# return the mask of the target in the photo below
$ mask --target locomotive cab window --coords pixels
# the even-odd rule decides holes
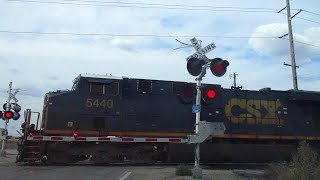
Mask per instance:
[[[106,84],[104,85],[105,91],[105,95],[118,95],[119,93],[119,84],[118,82],[114,82],[112,83]]]
[[[96,83],[90,83],[90,93],[100,95],[112,95],[114,96],[119,94],[119,83],[117,82],[113,82],[111,83],[106,84]]]
[[[99,83],[91,83],[90,86],[90,93],[95,94],[104,94],[104,85]]]

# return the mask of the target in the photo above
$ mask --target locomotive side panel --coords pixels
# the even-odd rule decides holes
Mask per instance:
[[[128,114],[127,112],[128,117],[126,121],[128,125],[127,127],[127,131],[140,132],[154,132],[155,135],[164,136],[168,135],[173,136],[178,136],[185,135],[192,132],[193,122],[193,117],[191,111],[191,104],[183,105],[179,100],[178,96],[173,92],[172,88],[173,82],[159,81],[135,80],[130,80],[129,83],[130,95],[126,96],[124,100],[126,103]]]
[[[78,124],[79,113],[80,106],[75,105],[80,103],[80,101],[78,97],[78,93],[74,92],[57,92],[55,93],[49,93],[46,95],[48,100],[46,103],[47,108],[45,109],[46,116],[44,120],[44,125],[45,123],[44,129],[47,130],[55,130],[57,131],[53,133],[55,134],[59,134],[59,131],[62,130],[66,129],[68,126],[68,122],[73,122],[74,126],[72,127],[76,127],[80,124]]]
[[[297,92],[289,91],[289,110],[290,118],[294,124],[295,129],[294,130],[294,134],[297,136],[303,136],[307,137],[311,140],[315,140],[316,137],[320,136],[320,94],[316,92]]]
[[[192,133],[194,129],[194,116],[191,111],[192,101],[186,104],[182,103],[178,96],[177,92],[173,90],[173,82],[164,81],[129,79],[109,79],[87,78],[80,78],[75,89],[61,93],[52,92],[47,94],[47,107],[45,110],[46,116],[44,116],[45,128],[45,133],[53,135],[72,135],[75,133],[78,135],[103,136],[109,135],[126,136],[156,136],[179,137],[186,137],[186,135]]]
[[[293,132],[293,128],[288,117],[287,106],[287,97],[286,92],[278,91],[256,91],[238,90],[224,90],[225,108],[225,114],[226,134],[231,134],[235,137],[240,134],[242,138],[258,138],[254,135],[261,135],[261,139],[265,135],[275,136],[284,135],[283,133],[289,134]],[[285,128],[285,132],[281,131]]]

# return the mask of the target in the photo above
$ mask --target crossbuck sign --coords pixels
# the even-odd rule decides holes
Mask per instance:
[[[215,44],[213,43],[210,44],[203,48],[201,48],[201,46],[197,39],[195,37],[190,40],[192,44],[196,51],[197,52],[191,55],[186,58],[187,61],[192,58],[195,57],[193,58],[201,59],[206,58],[206,57],[205,53],[206,54],[216,48]]]

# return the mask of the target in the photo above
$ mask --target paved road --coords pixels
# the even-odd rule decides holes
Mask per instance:
[[[81,165],[77,166],[31,166],[17,165],[14,163],[16,151],[7,151],[8,154],[7,157],[0,157],[0,180],[14,180],[18,179],[29,180],[65,180],[63,179],[72,180],[182,180],[182,179],[186,180],[193,179],[190,177],[179,177],[175,176],[175,167],[161,166],[85,166]],[[232,171],[222,170],[204,170],[203,173],[204,175],[204,179],[236,179],[243,180],[248,178],[236,176]]]

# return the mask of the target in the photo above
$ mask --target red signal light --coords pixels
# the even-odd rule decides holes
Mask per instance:
[[[215,69],[218,73],[219,72],[223,71],[223,65],[220,64],[216,66]]]
[[[6,119],[9,119],[13,118],[14,114],[12,111],[5,111],[4,116]]]
[[[200,74],[202,70],[202,66],[206,64],[207,63],[203,60],[201,60],[196,58],[192,58],[188,60],[187,65],[187,69],[190,75],[191,74],[192,76],[196,76],[200,75]]]
[[[194,86],[195,85],[189,84],[182,85],[178,84],[174,84],[173,88],[177,93],[179,99],[181,103],[185,104],[189,104],[193,102],[195,98],[196,94],[196,90]]]
[[[194,95],[194,94],[193,90],[191,86],[187,86],[183,91],[183,95],[187,97],[193,97]]]
[[[221,103],[222,94],[223,94],[221,90],[222,90],[220,85],[204,85],[201,90],[202,94],[201,99],[202,97],[202,101],[201,101],[203,105],[208,106],[214,103],[216,105]]]
[[[214,99],[216,96],[216,91],[213,89],[209,89],[207,92],[207,97],[210,99]]]
[[[74,137],[78,137],[78,134],[77,133],[73,133],[73,135]]]
[[[211,62],[210,67],[212,74],[218,77],[220,77],[224,75],[226,71],[228,66],[229,66],[229,62],[226,60],[220,59],[222,58],[214,58],[216,59],[212,59]]]

